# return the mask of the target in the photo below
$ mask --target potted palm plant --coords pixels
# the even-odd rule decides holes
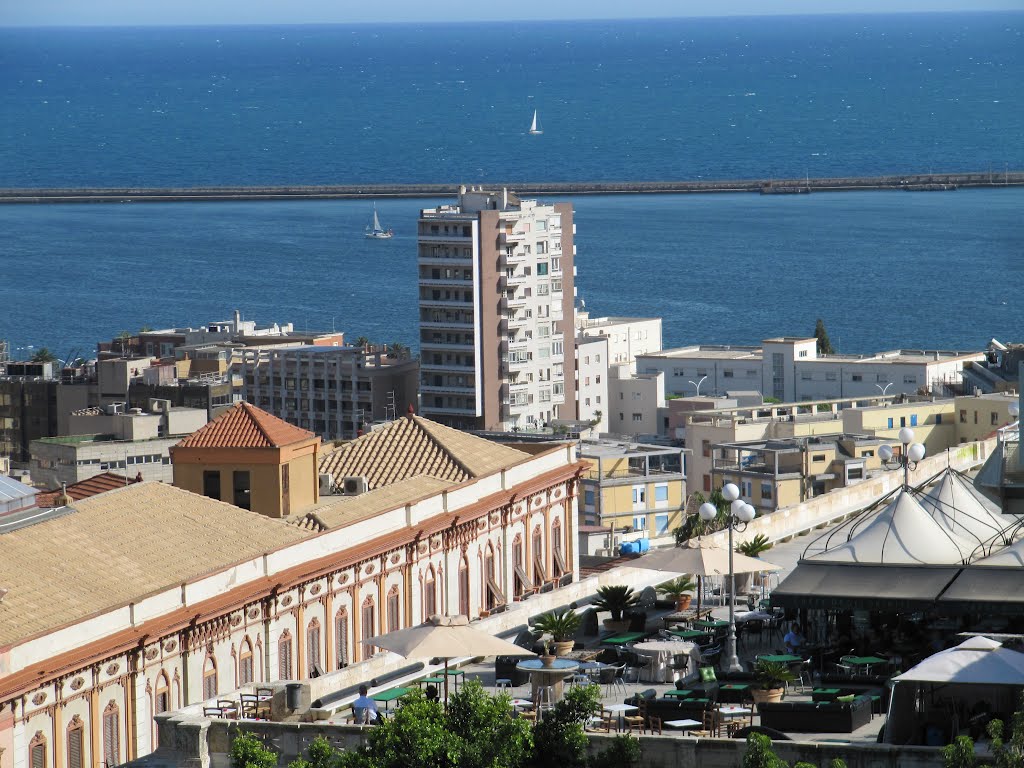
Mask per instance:
[[[688,576],[684,575],[661,585],[657,587],[657,591],[675,600],[676,602],[676,611],[682,611],[688,609],[692,600],[692,594],[697,587],[696,583]]]
[[[597,599],[592,606],[599,611],[607,611],[611,612],[611,617],[603,621],[604,626],[611,631],[623,632],[629,629],[629,621],[622,618],[625,611],[637,604],[639,596],[634,593],[631,587],[620,585],[600,587],[597,591]]]
[[[755,682],[751,689],[751,695],[755,703],[759,704],[767,702],[777,702],[781,700],[784,694],[786,685],[794,680],[795,676],[785,663],[762,660],[756,662],[754,669]]]
[[[535,632],[549,635],[554,646],[554,656],[564,656],[572,650],[574,643],[574,636],[581,624],[581,617],[570,608],[561,613],[553,611],[541,615],[534,621],[533,628]]]
[[[739,544],[736,548],[737,552],[752,558],[758,558],[761,553],[772,548],[767,536],[763,534],[758,534],[752,538]],[[753,574],[749,573],[738,574],[736,578],[736,591],[741,594],[750,592],[753,578]]]

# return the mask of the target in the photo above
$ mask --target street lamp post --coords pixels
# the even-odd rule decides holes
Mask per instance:
[[[879,388],[882,396],[885,396],[887,389],[891,386],[893,382],[890,382],[886,384],[884,388],[880,385],[879,384],[875,384],[876,387]]]
[[[728,483],[723,486],[721,493],[724,499],[730,502],[727,526],[729,539],[728,546],[729,580],[729,621],[725,652],[728,673],[743,671],[737,655],[736,642],[736,630],[734,605],[735,597],[735,579],[733,553],[734,548],[733,537],[734,528],[742,533],[748,523],[754,519],[756,512],[753,506],[739,499],[739,490],[735,484]],[[709,522],[717,517],[718,509],[713,503],[706,502],[699,508],[699,515],[703,521]]]
[[[695,386],[696,392],[696,396],[699,397],[700,395],[700,387],[701,385],[707,377],[705,374],[700,380],[700,381],[695,383],[692,379],[687,382]]]
[[[889,445],[882,445],[878,450],[878,454],[885,467],[891,469],[902,467],[904,475],[903,487],[909,490],[909,471],[916,468],[917,464],[923,459],[926,453],[926,447],[920,443],[914,443],[914,431],[907,427],[902,427],[898,434],[898,438],[903,445],[903,449],[900,455],[896,456]]]

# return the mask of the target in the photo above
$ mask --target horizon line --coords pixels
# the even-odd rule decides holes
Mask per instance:
[[[394,20],[266,22],[199,22],[161,21],[125,23],[87,22],[74,24],[58,23],[15,23],[0,24],[0,29],[67,29],[90,28],[98,29],[141,28],[288,27],[333,26],[381,26],[498,24],[520,23],[531,24],[577,22],[605,22],[609,21],[632,22],[678,20],[846,17],[854,16],[887,17],[937,15],[1024,14],[1024,8],[951,9],[890,11],[829,11],[817,13],[780,11],[775,13],[737,13],[641,16],[609,16],[553,18],[489,18],[449,20],[421,19],[398,21]]]

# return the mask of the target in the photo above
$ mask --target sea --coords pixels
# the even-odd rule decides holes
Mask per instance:
[[[409,183],[509,184],[533,181],[760,179],[966,171],[1002,174],[1024,166],[1024,12],[609,21],[321,26],[0,29],[0,187],[165,187]],[[810,334],[821,317],[839,351],[865,353],[897,347],[977,349],[993,337],[1019,341],[1024,334],[1024,189],[998,188],[949,192],[862,192],[760,197],[752,194],[575,196],[579,298],[594,315],[662,316],[666,344],[755,343],[766,336]],[[0,206],[0,333],[21,357],[45,345],[62,357],[83,355],[122,330],[188,325],[228,318],[236,307],[251,319],[417,345],[415,231],[418,209],[448,201],[381,199],[375,203],[394,239],[370,242],[361,235],[373,212],[369,200]],[[527,131],[535,109],[545,132],[537,137]]]

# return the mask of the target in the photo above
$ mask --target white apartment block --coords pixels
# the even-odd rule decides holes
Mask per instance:
[[[315,346],[304,344],[288,347],[246,348],[235,352],[235,369],[242,383],[242,395],[244,400],[292,424],[314,432],[326,440],[353,439],[375,422],[395,419],[415,403],[418,365],[415,360],[391,358],[380,351],[367,351],[360,347]]]
[[[627,362],[609,367],[609,396],[611,400],[608,417],[608,430],[611,434],[638,436],[651,436],[663,433],[661,411],[665,406],[665,377],[661,372],[649,374],[643,373],[631,374]]]
[[[761,347],[745,346],[695,345],[638,356],[637,370],[642,373],[665,373],[665,391],[671,395],[695,395],[698,384],[702,395],[714,395],[737,390],[754,390],[783,402],[868,397],[884,394],[912,394],[923,390],[942,395],[945,387],[959,384],[965,364],[984,359],[984,352],[898,349],[870,355],[817,354],[815,338],[782,337],[764,340]]]
[[[541,427],[554,419],[571,419],[576,417],[576,391],[573,314],[574,300],[574,228],[571,203],[545,204],[519,198],[511,192],[461,188],[457,204],[422,210],[418,225],[418,255],[420,331],[420,409],[427,417],[460,429],[528,429]]]
[[[599,433],[608,431],[609,388],[608,339],[603,336],[578,336],[576,342],[577,388],[577,419],[581,421],[595,421],[594,430]]]
[[[635,371],[636,356],[658,352],[662,349],[662,318],[590,317],[588,312],[581,311],[576,314],[577,335],[583,337],[599,336],[608,339],[608,364],[630,363],[630,371]]]

